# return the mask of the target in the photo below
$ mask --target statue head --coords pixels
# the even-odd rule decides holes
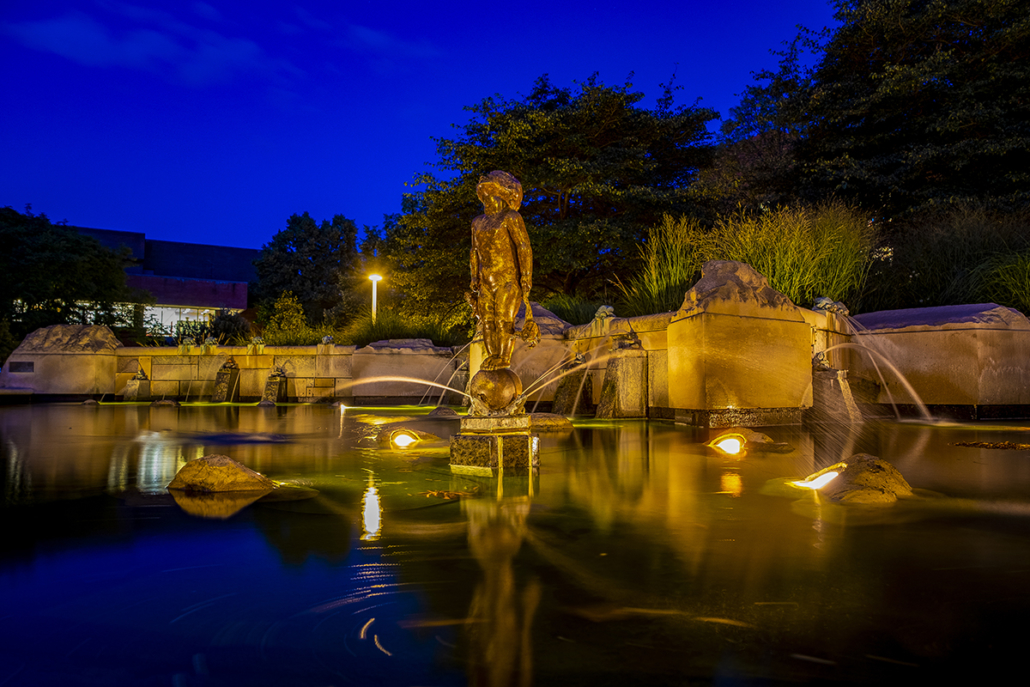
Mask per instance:
[[[503,171],[494,171],[481,177],[477,187],[477,196],[485,203],[485,196],[493,196],[501,198],[510,209],[518,210],[522,202],[523,194],[521,183],[512,175]]]

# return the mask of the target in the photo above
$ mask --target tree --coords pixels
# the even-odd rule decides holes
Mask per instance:
[[[638,243],[664,212],[687,214],[698,211],[688,188],[709,156],[707,122],[718,117],[713,111],[696,107],[673,107],[673,88],[668,84],[654,111],[638,106],[644,94],[632,91],[631,83],[616,87],[603,86],[595,75],[573,88],[557,88],[544,75],[537,80],[528,96],[516,101],[493,97],[467,109],[473,114],[455,139],[436,139],[439,159],[435,166],[445,174],[444,179],[425,174],[416,180],[426,188],[405,197],[402,217],[396,225],[385,228],[385,255],[394,263],[394,279],[406,297],[421,308],[454,306],[469,283],[468,262],[471,220],[483,210],[474,192],[480,176],[498,169],[512,173],[523,185],[522,213],[534,247],[534,298],[556,292],[589,294],[600,290],[613,277],[626,273],[636,259]]]
[[[255,296],[266,309],[284,292],[292,292],[307,315],[308,322],[313,325],[319,323],[327,312],[339,306],[343,299],[339,283],[340,275],[358,266],[357,239],[358,229],[354,222],[341,215],[335,215],[331,222],[325,219],[320,225],[305,211],[302,215],[293,215],[288,219],[286,228],[278,232],[269,243],[264,245],[260,256],[255,262],[258,278]]]
[[[85,236],[68,227],[53,225],[44,214],[20,213],[7,206],[0,209],[0,242],[4,247],[0,257],[0,321],[7,321],[13,334],[19,338],[40,327],[58,324],[121,324],[117,304],[146,301],[146,297],[127,288],[123,269],[127,256],[110,251],[92,237]]]
[[[1005,211],[1027,206],[1030,201],[1030,16],[1025,0],[836,0],[838,28],[826,37],[816,67],[792,82],[792,90],[782,98],[769,91],[779,84],[766,76],[766,85],[751,90],[753,96],[762,91],[775,103],[774,115],[766,118],[771,128],[787,121],[802,132],[796,150],[800,173],[797,191],[811,198],[839,195],[892,218],[970,202]],[[789,77],[792,65],[784,61],[779,74]]]

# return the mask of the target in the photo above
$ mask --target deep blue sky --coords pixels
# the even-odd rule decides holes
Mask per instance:
[[[770,52],[795,35],[799,24],[818,29],[833,22],[827,0],[793,0],[577,2],[364,2],[301,0],[292,4],[228,1],[0,0],[0,146],[0,203],[22,211],[27,203],[53,220],[89,227],[145,232],[149,238],[260,248],[293,214],[308,211],[318,220],[340,213],[363,225],[380,225],[384,213],[398,212],[406,184],[436,159],[432,136],[449,136],[468,116],[462,109],[494,94],[517,99],[545,72],[562,87],[597,72],[604,84],[623,84],[629,73],[649,108],[675,70],[678,103],[700,102],[726,116],[755,71],[776,64]]]

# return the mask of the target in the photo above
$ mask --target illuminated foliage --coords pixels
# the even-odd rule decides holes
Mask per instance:
[[[717,117],[712,111],[695,107],[673,107],[672,88],[668,86],[654,111],[638,106],[644,94],[633,91],[631,84],[612,87],[601,84],[595,75],[572,88],[558,88],[545,77],[538,78],[528,96],[515,101],[491,97],[467,109],[473,114],[454,139],[437,139],[441,179],[428,175],[418,178],[425,190],[407,197],[403,215],[397,224],[385,229],[386,253],[396,266],[394,280],[407,296],[429,306],[435,303],[457,304],[469,281],[468,260],[471,220],[483,211],[474,191],[480,176],[498,169],[512,173],[523,184],[524,198],[521,209],[534,247],[534,300],[554,292],[596,294],[614,275],[625,274],[636,260],[636,245],[648,227],[668,211],[686,215],[695,210],[689,187],[709,156],[707,122]]]

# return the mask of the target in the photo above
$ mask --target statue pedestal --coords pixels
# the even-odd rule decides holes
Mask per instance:
[[[238,391],[239,369],[235,368],[221,369],[216,373],[216,378],[214,392],[212,398],[212,402],[217,403],[231,402],[236,400],[238,396]]]
[[[539,437],[530,433],[530,418],[527,414],[513,416],[485,417],[467,417],[462,419],[459,433],[452,436],[450,447],[450,462],[452,466],[464,466],[490,468],[534,468],[539,466]]]

